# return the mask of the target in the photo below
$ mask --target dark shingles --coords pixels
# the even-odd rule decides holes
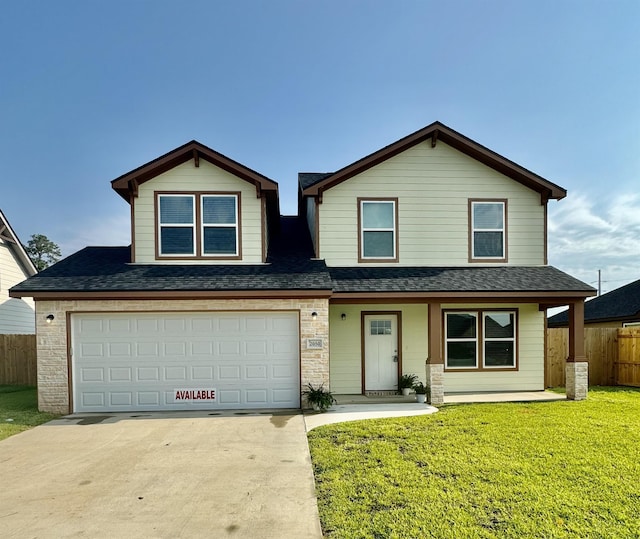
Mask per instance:
[[[325,179],[334,173],[299,173],[298,176],[300,186],[303,190]]]
[[[585,303],[585,309],[584,318],[585,322],[595,322],[599,320],[603,320],[633,318],[640,316],[640,280],[636,281],[595,298]],[[548,319],[549,326],[568,325],[568,312],[564,311],[553,316]]]
[[[334,292],[554,292],[558,291],[585,292],[591,293],[595,290],[582,282],[550,266],[530,267],[508,266],[492,267],[352,267],[329,268],[332,280]]]

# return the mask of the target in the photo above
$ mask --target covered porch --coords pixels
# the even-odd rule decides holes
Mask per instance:
[[[570,319],[569,352],[566,362],[567,398],[573,400],[586,399],[588,384],[588,365],[584,347],[584,301],[596,291],[587,285],[550,266],[530,267],[496,267],[432,268],[331,268],[334,291],[329,301],[330,385],[333,393],[343,396],[386,396],[393,393],[402,374],[415,374],[428,390],[428,402],[435,405],[446,403],[448,397],[463,394],[490,394],[543,391],[546,348],[546,310],[551,307],[568,306]],[[386,372],[377,377],[376,368],[387,360]]]

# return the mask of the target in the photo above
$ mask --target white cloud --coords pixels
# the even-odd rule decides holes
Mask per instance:
[[[549,263],[596,287],[599,269],[602,275],[602,293],[607,292],[640,278],[640,196],[634,193],[624,193],[607,202],[595,203],[584,195],[570,196],[550,208],[549,217]]]

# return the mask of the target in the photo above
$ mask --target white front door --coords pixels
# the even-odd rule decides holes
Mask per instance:
[[[396,314],[364,315],[365,375],[365,391],[386,390],[398,390],[398,368],[399,364],[398,343],[398,318]]]

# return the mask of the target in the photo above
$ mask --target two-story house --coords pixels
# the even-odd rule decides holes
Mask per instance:
[[[298,217],[280,217],[276,182],[194,141],[114,180],[111,187],[131,205],[131,247],[88,247],[12,289],[14,297],[34,296],[37,309],[39,408],[59,412],[239,408],[298,408],[306,384],[324,384],[337,394],[382,394],[396,391],[400,374],[415,373],[431,388],[431,402],[440,403],[445,392],[544,390],[545,312],[549,306],[570,305],[570,356],[567,363],[567,397],[579,399],[586,396],[586,360],[582,341],[584,300],[594,289],[547,264],[547,203],[566,196],[565,190],[437,122],[333,173],[300,173]]]
[[[9,297],[10,288],[38,272],[4,214],[0,210],[0,334],[35,334],[35,311],[33,299],[26,297],[22,299]]]

